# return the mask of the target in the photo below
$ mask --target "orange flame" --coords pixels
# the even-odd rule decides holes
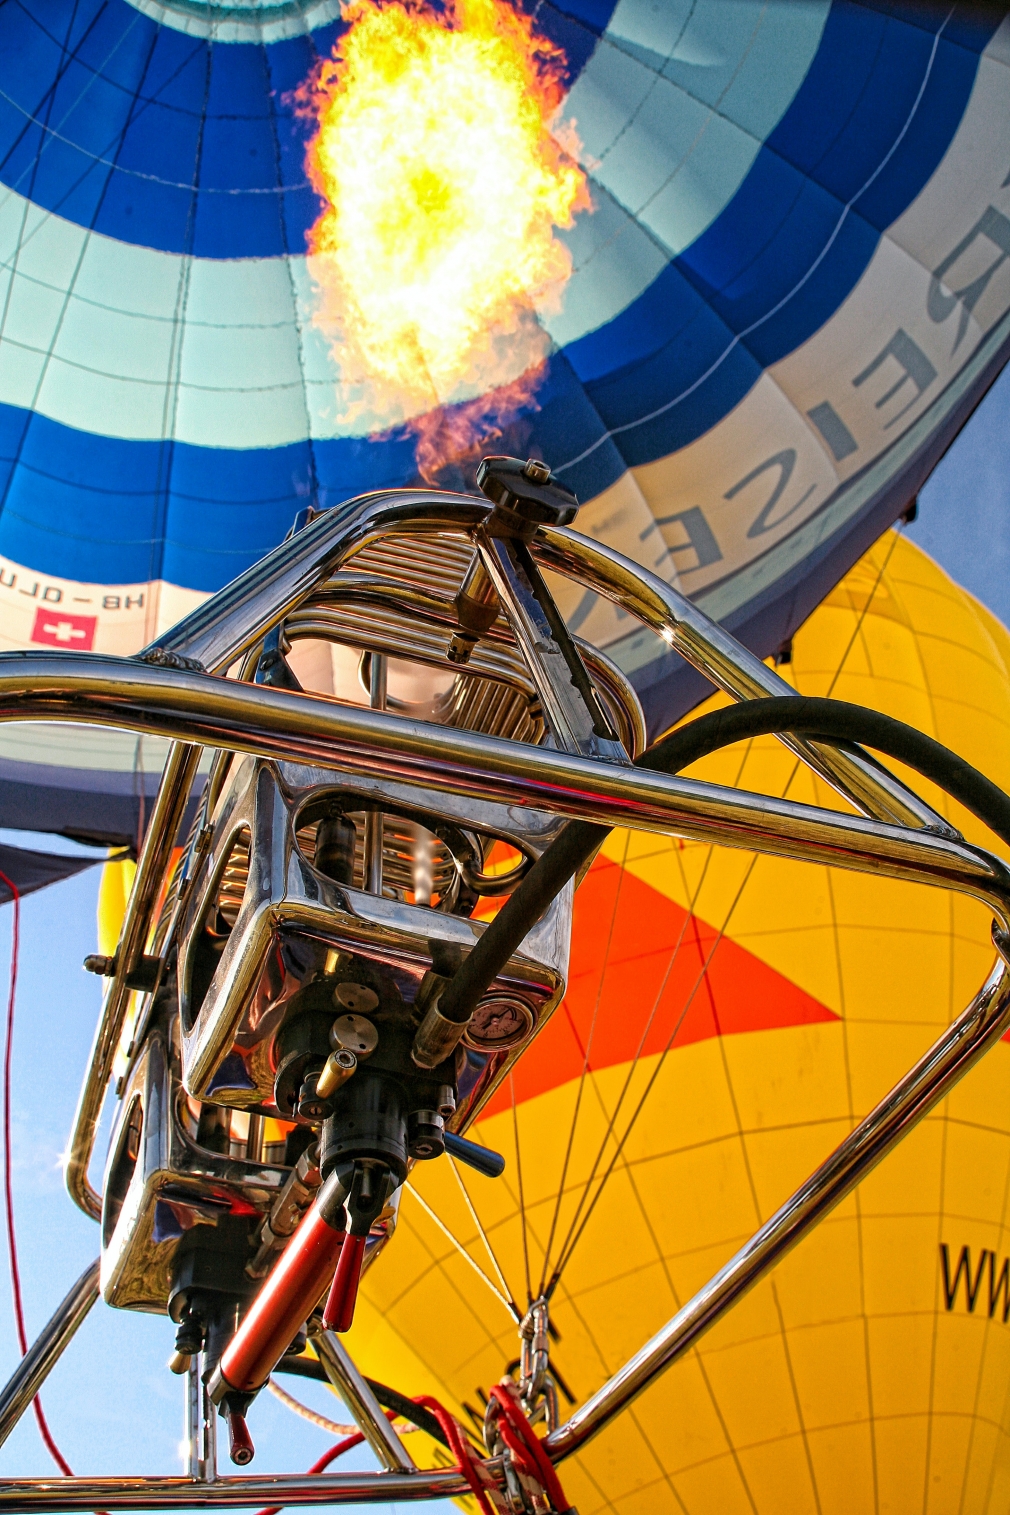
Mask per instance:
[[[577,162],[574,126],[552,133],[551,124],[563,96],[563,54],[534,32],[530,20],[502,0],[452,0],[441,15],[419,0],[354,0],[343,10],[350,27],[302,97],[319,124],[308,151],[308,171],[326,206],[310,235],[310,265],[321,295],[317,318],[339,360],[347,411],[368,409],[384,425],[399,423],[446,404],[469,400],[435,445],[439,424],[422,426],[426,473],[446,446],[458,454],[492,415],[513,414],[532,393],[551,344],[535,313],[556,303],[571,271],[571,255],[554,233],[590,203],[585,176]]]

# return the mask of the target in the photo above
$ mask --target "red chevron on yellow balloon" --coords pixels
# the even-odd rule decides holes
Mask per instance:
[[[837,1020],[835,1013],[741,945],[613,861],[599,857],[576,895],[572,973],[566,998],[533,1048],[518,1064],[514,1076],[515,1099],[525,1100],[579,1077],[585,1067],[591,1072],[717,1036]],[[511,1106],[512,1092],[504,1085],[483,1113],[489,1115]]]

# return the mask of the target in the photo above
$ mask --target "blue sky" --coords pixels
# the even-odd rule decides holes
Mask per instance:
[[[986,604],[1006,624],[1010,624],[1010,366],[991,389],[919,495],[919,519],[907,528],[908,536],[944,566],[953,577]]]
[[[95,946],[96,869],[28,898],[23,907],[22,952],[14,1058],[15,1198],[29,1336],[33,1335],[97,1250],[97,1227],[73,1207],[65,1193],[59,1164],[99,1007],[99,985],[79,965]],[[178,1472],[183,1409],[181,1384],[165,1370],[174,1330],[164,1318],[112,1311],[98,1304],[45,1387],[44,1402],[54,1435],[76,1473]],[[920,495],[920,516],[907,533],[1006,621],[1010,621],[1010,369],[988,395]],[[298,1471],[307,1467],[331,1444],[328,1435],[296,1418],[265,1393],[252,1411],[258,1471]],[[49,1475],[52,1467],[28,1414],[2,1450],[0,1465],[6,1475]],[[0,1289],[0,1373],[5,1379],[16,1363],[17,1353],[4,1255]],[[293,1379],[288,1387],[334,1419],[346,1419],[341,1406],[320,1387]],[[9,949],[10,907],[0,910],[0,976],[5,984]],[[345,1466],[371,1466],[368,1453],[350,1453]]]

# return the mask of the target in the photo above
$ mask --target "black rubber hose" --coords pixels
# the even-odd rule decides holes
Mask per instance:
[[[397,1391],[377,1381],[366,1379],[380,1405],[411,1421],[434,1439],[449,1448],[448,1440],[437,1419],[431,1412]],[[320,1360],[309,1356],[290,1356],[281,1359],[274,1371],[308,1378],[329,1384],[329,1380]]]
[[[945,790],[1010,846],[1010,797],[957,755],[919,731],[879,712],[831,699],[784,696],[742,702],[717,710],[669,734],[634,760],[639,767],[673,774],[735,741],[781,732],[837,743],[863,743],[919,772]],[[442,993],[437,1008],[449,1020],[465,1023],[482,997],[564,885],[593,854],[612,829],[595,823],[572,821],[547,848],[490,923]]]

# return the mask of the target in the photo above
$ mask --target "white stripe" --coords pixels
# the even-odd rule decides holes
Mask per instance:
[[[350,407],[337,364],[312,319],[315,298],[305,257],[229,260],[187,258],[117,241],[46,212],[9,189],[0,196],[0,301],[7,301],[0,338],[0,399],[94,434],[144,441],[168,436],[193,445],[233,448],[278,446],[301,440],[371,434],[396,419]],[[648,32],[656,49],[657,21],[647,0],[620,0],[609,29],[571,93],[566,111],[577,119],[595,175],[597,208],[566,234],[576,265],[560,313],[542,313],[542,323],[560,346],[611,320],[649,286],[672,253],[697,236],[728,202],[804,76],[822,31],[826,0],[780,0],[757,11],[749,3],[667,8],[660,21],[672,23],[659,51],[644,52],[639,39]],[[470,399],[478,389],[461,385],[452,399]],[[515,378],[525,361],[518,345],[515,354]],[[177,17],[199,9],[180,5]]]
[[[302,35],[333,20],[339,15],[341,0],[243,0],[243,4],[230,0],[127,0],[134,8],[159,24],[188,35],[211,39],[219,43],[270,43]]]

